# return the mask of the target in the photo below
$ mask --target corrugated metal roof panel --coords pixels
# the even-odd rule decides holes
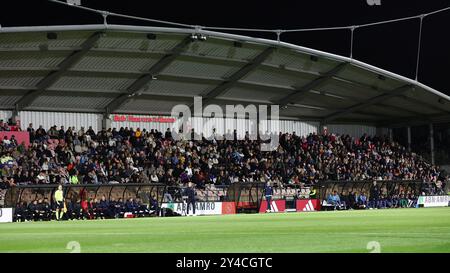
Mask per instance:
[[[122,53],[120,54],[109,52],[90,52],[83,57],[73,68],[74,70],[79,69],[83,70],[104,71],[146,71],[150,69],[159,59],[154,56],[141,56],[133,54]]]
[[[169,100],[165,101],[160,100],[156,101],[141,99],[134,99],[136,100],[131,100],[121,106],[116,112],[127,112],[132,113],[136,111],[138,112],[155,113],[170,113],[172,109],[175,105],[182,104],[181,102],[174,102]]]
[[[0,94],[0,106],[6,107],[10,107],[10,108],[14,107],[15,103],[22,97],[19,95],[15,96],[9,95],[11,96],[5,96],[1,95],[1,91]]]
[[[264,64],[268,64],[291,69],[298,70],[309,71],[321,73],[325,73],[329,71],[339,64],[335,61],[324,58],[319,57],[317,61],[313,61],[310,57],[310,55],[304,54],[300,54],[292,50],[286,50],[280,49],[275,51],[272,55],[268,57]]]
[[[52,89],[56,89],[61,88],[61,89],[84,90],[92,89],[103,90],[126,90],[136,79],[124,78],[102,77],[99,76],[95,77],[90,77],[88,72],[75,76],[64,76],[59,79],[53,86],[52,84]]]
[[[213,38],[211,38],[206,41],[197,41],[190,44],[186,51],[187,53],[196,55],[201,56],[207,56],[238,60],[243,61],[249,61],[255,58],[266,47],[246,43],[242,43],[241,47],[236,47],[234,42],[232,41],[221,40]]]
[[[117,49],[130,50],[138,52],[169,52],[179,43],[187,36],[185,35],[170,35],[158,34],[155,40],[151,40],[147,38],[145,33],[137,33],[115,32],[108,32],[105,36],[100,39],[97,44],[97,48],[112,49]]]
[[[227,78],[240,69],[242,67],[235,65],[227,65],[214,63],[189,61],[189,59],[185,58],[182,59],[180,58],[171,63],[168,67],[163,70],[161,74],[166,74],[186,76],[192,76],[197,77],[206,75],[213,78],[220,78],[224,79]]]
[[[2,89],[6,89],[8,87],[27,87],[31,88],[36,86],[38,82],[42,80],[48,73],[44,71],[3,71],[2,72],[0,68],[1,73],[0,80],[0,85]]]
[[[340,77],[349,81],[353,81],[359,83],[381,89],[389,90],[393,90],[402,86],[406,84],[387,77],[381,77],[376,73],[351,65],[349,65],[342,71],[337,74]]]
[[[209,85],[190,83],[170,81],[158,80],[154,80],[149,83],[147,88],[145,89],[145,93],[150,94],[163,94],[161,95],[168,94],[173,95],[190,96],[199,95],[203,92],[210,89],[215,86]]]
[[[59,48],[57,49],[66,48],[71,48],[78,47],[94,32],[86,31],[78,31],[74,32],[66,31],[60,32],[54,32],[58,35],[56,39],[47,39],[47,32],[38,32],[22,33],[19,35],[12,33],[1,33],[0,46],[1,49],[6,49],[33,48],[37,49],[39,48],[50,49]]]
[[[54,52],[0,52],[0,69],[15,68],[43,68],[47,69],[49,68],[54,69],[67,57],[68,53]]]
[[[276,101],[284,97],[290,93],[288,92],[283,92],[270,90],[269,88],[265,89],[259,89],[255,88],[253,89],[236,86],[232,88],[227,91],[222,95],[216,98],[221,99],[233,99],[240,100],[240,99],[264,101]]]
[[[290,73],[286,71],[276,71],[262,67],[256,69],[243,78],[244,81],[259,83],[268,84],[278,85],[282,87],[301,87],[309,83],[317,77],[311,75],[307,75],[303,74],[301,75],[294,73]]]
[[[35,106],[40,107],[59,108],[58,109],[64,108],[77,109],[77,108],[82,109],[104,109],[114,98],[96,97],[85,97],[65,95],[63,96],[50,96],[44,95],[39,97],[29,106],[31,107]]]
[[[326,115],[331,113],[331,111],[326,110],[316,109],[305,107],[288,107],[285,109],[280,109],[280,116],[285,116],[301,118],[306,117],[325,117]]]
[[[381,94],[381,92],[373,89],[369,87],[368,88],[364,88],[353,85],[349,82],[347,82],[331,79],[324,84],[313,89],[319,91],[324,91],[328,93],[346,97],[351,97],[357,99],[365,99],[376,96]]]
[[[423,107],[421,104],[409,101],[406,100],[398,97],[394,97],[387,100],[383,102],[383,104],[388,105],[392,107],[397,107],[401,109],[409,109],[414,111],[415,112],[421,113],[425,115],[435,114],[436,110],[431,109],[427,107]]]
[[[415,81],[355,60],[286,43],[228,34],[198,30],[208,36],[206,41],[197,41],[192,43],[164,71],[160,81],[149,82],[147,89],[155,94],[178,95],[195,95],[206,91],[214,84],[220,84],[221,78],[226,79],[244,66],[246,61],[252,60],[269,47],[278,48],[263,61],[263,65],[249,66],[254,69],[244,77],[230,83],[229,89],[222,92],[221,98],[241,98],[246,97],[247,101],[265,99],[276,100],[282,89],[290,90],[305,86],[315,80],[318,75],[330,71],[339,63],[350,63],[345,69],[337,73],[336,77],[354,83],[349,85],[333,79],[320,86],[313,87],[299,103],[333,109],[344,109],[365,101],[370,105],[370,100],[384,92],[394,90],[401,86],[409,85],[416,86],[416,90],[407,92],[377,103],[383,103],[404,108],[411,112],[445,115],[449,113],[450,97]],[[106,32],[72,69],[63,73],[59,80],[50,88],[54,90],[116,91],[125,90],[140,76],[139,72],[144,71],[154,65],[161,54],[171,54],[174,47],[191,34],[188,30],[134,26],[108,26],[107,30],[102,25],[92,26],[31,27],[23,28],[2,28],[0,35],[0,86],[2,90],[24,91],[32,90],[64,57],[80,47],[95,31]],[[55,104],[62,105],[83,102],[79,109],[102,107],[105,103],[98,98],[108,100],[110,95],[98,92],[94,97],[80,93],[79,97],[72,94],[60,94],[66,99],[50,96],[45,92],[31,105],[37,109],[52,109]],[[131,100],[124,105],[130,110],[168,112],[175,102],[168,97],[167,101],[149,102],[142,99]],[[395,118],[399,115],[395,109],[384,112],[384,117],[374,114],[370,117],[349,111],[343,115],[334,116],[336,122],[357,118],[363,122],[370,122],[374,119],[389,122],[389,117]],[[14,95],[4,95],[6,104],[14,104]],[[49,39],[46,34],[53,31],[57,34],[56,39]],[[371,106],[366,109],[382,110],[377,106]],[[149,58],[137,55],[151,53]],[[314,119],[322,115],[311,113]],[[146,36],[150,32],[157,36]],[[90,72],[76,72],[77,69]],[[311,54],[319,57],[311,59]],[[174,83],[164,83],[163,79]],[[22,50],[34,53],[17,52]],[[323,92],[333,96],[324,96]],[[110,53],[100,52],[110,50]]]

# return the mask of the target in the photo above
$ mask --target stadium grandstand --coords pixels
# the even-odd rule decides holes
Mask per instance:
[[[372,252],[450,252],[450,99],[447,81],[442,73],[450,62],[444,39],[450,8],[438,3],[417,4],[381,1],[328,1],[327,6],[317,1],[288,4],[277,2],[272,6],[241,2],[233,6],[229,1],[221,8],[226,15],[221,23],[217,13],[201,13],[218,7],[188,3],[152,2],[149,10],[143,9],[143,1],[114,4],[111,0],[104,11],[98,1],[62,0],[8,1],[14,8],[1,7],[0,15],[0,252],[63,252],[80,253],[143,252],[164,253],[155,259],[114,258],[113,263],[127,270],[137,262],[149,269],[157,263],[172,271],[250,272],[279,271],[280,266],[316,270],[324,263],[296,257],[292,253],[317,252]],[[39,256],[37,261],[28,260],[26,264],[35,267],[46,260]],[[84,256],[82,265],[90,260],[101,266],[98,259]],[[394,262],[405,270],[406,263]],[[159,16],[160,20],[138,16]],[[58,268],[51,257],[51,267]]]
[[[154,27],[108,24],[107,17],[115,14],[92,10],[104,16],[104,25],[0,27],[0,189],[0,205],[16,207],[16,220],[51,219],[55,208],[54,192],[58,185],[64,185],[66,197],[71,192],[66,218],[93,218],[162,215],[169,203],[182,201],[193,183],[198,201],[232,203],[232,214],[252,203],[257,211],[338,209],[410,207],[422,206],[421,196],[447,196],[449,177],[445,165],[450,163],[447,138],[450,119],[450,97],[413,79],[378,68],[350,57],[341,56],[284,42],[279,39],[272,40],[219,32],[207,27]],[[223,109],[230,105],[243,105],[244,116],[235,115],[223,117],[195,108],[195,97],[204,106],[216,105]],[[250,119],[249,106],[279,106],[278,120]],[[182,104],[195,114],[180,132],[178,123],[185,118],[173,109]],[[261,150],[262,135],[275,137],[280,141],[272,151]],[[272,187],[276,208],[265,202]],[[197,136],[193,140],[174,137],[182,132]],[[300,208],[297,202],[303,199],[316,201]]]
[[[189,182],[195,183],[199,196],[207,189],[222,188],[221,195],[226,197],[226,187],[236,183],[269,182],[276,188],[277,198],[285,198],[290,194],[298,198],[297,190],[313,187],[323,181],[421,181],[421,185],[415,189],[399,187],[388,191],[387,187],[380,188],[376,199],[385,201],[369,205],[370,195],[366,207],[392,206],[399,207],[410,202],[417,202],[418,195],[444,195],[449,176],[434,161],[433,125],[450,121],[450,97],[418,82],[352,59],[280,42],[202,30],[195,32],[183,29],[108,25],[29,27],[2,28],[0,44],[0,88],[2,141],[1,146],[2,188],[32,185],[83,184],[103,185],[121,183],[159,183],[169,186],[185,186]],[[171,109],[178,104],[192,105],[194,96],[202,96],[204,105],[215,104],[223,107],[228,104],[280,105],[280,119],[277,132],[265,127],[266,132],[279,135],[279,147],[270,153],[259,150],[260,140],[250,140],[249,135],[250,119],[202,117],[214,124],[214,131],[203,132],[203,140],[186,141],[173,139],[172,135],[177,133],[172,126],[179,117],[171,117]],[[429,127],[429,159],[413,151],[411,126]],[[340,196],[353,206],[359,202],[358,196],[365,192],[348,192],[343,189]],[[408,142],[401,144],[394,140],[393,131],[404,128]],[[243,135],[224,140],[216,140],[217,132],[230,133],[230,128]],[[45,196],[29,195],[26,206],[37,202]],[[99,197],[92,199],[93,207],[103,206]]]

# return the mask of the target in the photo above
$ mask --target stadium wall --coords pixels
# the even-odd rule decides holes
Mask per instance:
[[[369,135],[376,135],[377,133],[377,129],[376,127],[360,125],[327,125],[328,131],[332,133],[341,134],[339,135],[346,134],[347,134],[353,137],[359,137],[363,135],[365,133]]]
[[[295,133],[302,136],[312,133],[318,133],[320,124],[317,122],[312,122],[289,120],[280,120],[278,128],[271,128],[270,122],[267,122],[258,130],[264,132],[269,131],[276,132],[280,131],[286,133]],[[204,127],[206,135],[212,135],[212,128],[216,128],[216,133],[226,134],[229,128],[237,128],[239,132],[250,131],[253,125],[251,121],[244,119],[214,118],[203,118],[203,124],[209,123],[209,126]],[[171,123],[147,122],[135,122],[129,121],[128,117],[130,116],[139,118],[140,117],[159,118],[156,116],[122,115],[126,120],[119,122],[114,120],[115,115],[111,115],[111,127],[115,128],[126,127],[139,128],[148,130],[153,129],[157,129],[164,132],[171,126]],[[353,137],[359,137],[365,133],[369,135],[377,135],[377,128],[373,126],[359,125],[343,125],[335,124],[327,126],[329,132],[339,134],[347,134]],[[194,128],[201,128],[199,118],[193,118],[190,125]],[[163,118],[171,118],[166,116]]]
[[[7,121],[10,117],[11,119],[12,113],[12,111],[0,110],[0,120],[2,120]]]
[[[26,130],[29,123],[32,123],[36,129],[41,124],[47,131],[52,125],[61,126],[75,126],[78,131],[82,125],[87,129],[90,125],[96,131],[102,129],[103,114],[89,113],[53,112],[29,111],[19,111],[19,118],[22,130]],[[173,122],[169,116],[142,115],[122,114],[114,114],[110,116],[112,128],[128,127],[145,129],[147,130],[156,129],[163,132],[170,128]],[[279,128],[271,128],[270,123],[264,124],[259,130],[263,132],[270,131],[279,131],[289,133],[296,132],[297,135],[307,135],[311,133],[319,131],[319,122],[313,122],[290,120],[280,120],[279,124]],[[216,128],[216,132],[221,133],[226,133],[225,128],[233,128],[233,124],[237,129],[241,129],[242,132],[249,131],[253,125],[250,120],[240,119],[202,118],[205,125],[208,121],[210,125],[206,130],[207,135],[212,132],[212,128]],[[363,134],[375,135],[377,132],[377,127],[362,125],[335,125],[327,125],[329,133],[348,134],[354,137],[359,137]],[[11,117],[13,111],[0,110],[0,119],[6,120]],[[199,126],[200,122],[198,118],[194,118],[191,123],[192,127],[195,128]]]
[[[78,130],[83,126],[87,130],[90,125],[94,131],[101,129],[102,115],[98,114],[86,113],[78,113],[56,112],[44,112],[24,111],[20,111],[19,114],[20,121],[22,130],[26,130],[29,124],[29,123],[33,123],[34,128],[38,128],[41,124],[46,131],[52,126],[56,125],[59,129],[60,126],[65,126],[66,130],[70,126],[75,126],[76,130]]]

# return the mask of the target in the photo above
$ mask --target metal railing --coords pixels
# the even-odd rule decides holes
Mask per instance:
[[[109,200],[112,198],[116,199],[121,198],[125,200],[131,197],[134,198],[139,197],[144,202],[148,202],[150,196],[160,203],[167,202],[170,198],[174,202],[182,202],[183,191],[184,187],[178,186],[170,186],[159,183],[130,183],[112,184],[92,184],[64,185],[63,188],[65,193],[66,199],[95,199],[104,196]],[[230,185],[224,186],[207,185],[204,187],[196,189],[198,202],[223,202],[250,203],[257,207],[263,199],[265,183],[259,182],[252,183],[234,183]],[[360,181],[342,181],[321,181],[314,185],[303,186],[299,185],[286,185],[283,187],[274,187],[273,200],[280,199],[293,198],[298,199],[305,198],[309,198],[310,189],[315,188],[317,191],[317,198],[325,200],[329,193],[336,191],[340,194],[351,191],[354,192],[364,192],[369,195],[374,180]],[[13,207],[18,203],[24,201],[30,202],[35,199],[46,198],[51,201],[53,200],[53,194],[58,185],[56,184],[42,184],[38,185],[19,185],[7,189],[3,202],[3,207]],[[436,190],[434,183],[426,183],[422,181],[412,180],[392,180],[388,181],[376,181],[378,186],[389,195],[395,193],[401,190],[405,192],[413,191],[418,195],[424,192],[427,194],[437,193],[429,188]],[[445,185],[440,191],[447,193],[449,185]]]

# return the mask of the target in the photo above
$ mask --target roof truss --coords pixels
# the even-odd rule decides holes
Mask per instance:
[[[138,94],[137,93],[145,86],[150,82],[156,78],[154,77],[158,74],[171,64],[181,53],[192,41],[190,35],[188,35],[179,43],[173,48],[171,53],[163,56],[160,60],[151,67],[148,72],[137,79],[137,80],[128,87],[126,93],[120,95],[110,103],[108,105],[105,110],[106,116],[115,111],[128,101]]]
[[[330,79],[346,67],[348,63],[341,63],[326,73],[320,76],[314,80],[302,87],[295,91],[289,95],[276,102],[273,102],[281,106],[284,106],[290,103],[296,103],[300,102],[309,91],[319,86],[324,84]]]
[[[269,47],[264,50],[257,56],[251,61],[233,74],[228,78],[220,84],[203,96],[203,103],[206,104],[210,103],[211,100],[219,96],[232,87],[240,80],[246,76],[260,65],[274,52],[275,48],[273,47]]]
[[[19,111],[25,108],[31,104],[39,96],[43,93],[53,84],[60,79],[60,78],[65,72],[76,64],[95,44],[99,40],[102,35],[102,32],[95,32],[81,45],[81,49],[74,51],[67,57],[58,65],[58,70],[52,71],[38,83],[35,90],[31,90],[16,103],[15,110]]]
[[[325,117],[321,123],[326,124],[341,117],[355,112],[363,109],[369,106],[381,103],[386,100],[404,93],[409,90],[410,90],[415,87],[410,85],[406,85],[389,92],[387,92],[361,103],[359,103],[345,110],[339,111]]]

